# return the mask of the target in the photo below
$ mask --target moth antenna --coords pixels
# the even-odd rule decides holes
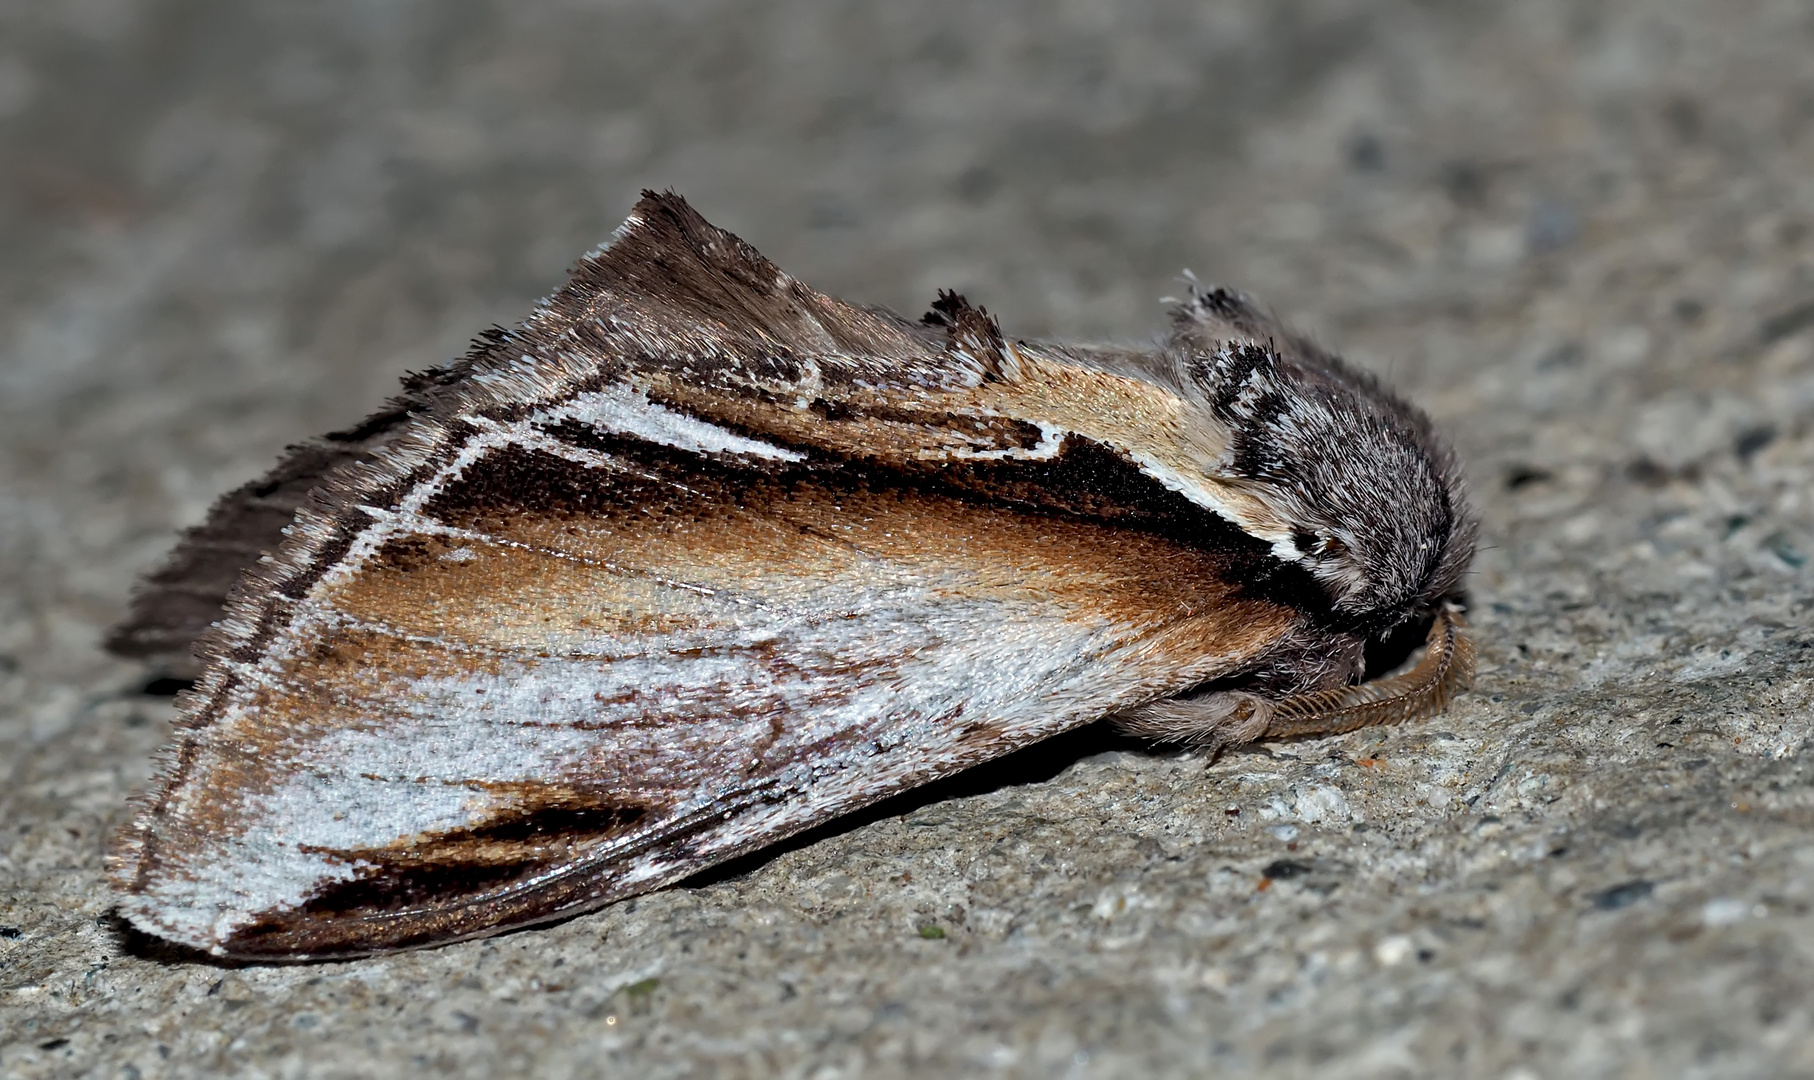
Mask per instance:
[[[1448,604],[1439,610],[1426,640],[1426,655],[1412,670],[1388,679],[1271,699],[1243,691],[1227,691],[1192,699],[1170,699],[1152,702],[1114,717],[1117,727],[1130,734],[1207,749],[1212,757],[1222,749],[1266,738],[1287,738],[1337,734],[1375,725],[1398,723],[1439,714],[1455,694],[1467,688],[1474,674],[1476,651],[1458,607]]]
[[[1470,686],[1477,660],[1476,648],[1466,630],[1466,621],[1454,604],[1445,604],[1437,613],[1428,636],[1426,654],[1413,669],[1400,675],[1370,683],[1290,696],[1274,703],[1263,738],[1283,738],[1344,733],[1364,727],[1419,719],[1441,713],[1455,694]]]

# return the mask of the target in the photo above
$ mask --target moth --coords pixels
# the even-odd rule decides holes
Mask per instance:
[[[1143,349],[1009,339],[985,310],[945,292],[919,321],[815,293],[672,194],[652,194],[516,329],[492,329],[462,359],[419,375],[368,421],[293,449],[272,474],[224,497],[141,592],[112,647],[175,665],[194,642],[195,674],[158,778],[110,849],[122,916],[146,933],[224,957],[336,958],[456,941],[566,916],[657,888],[877,800],[1105,716],[1140,734],[1217,749],[1263,738],[1324,734],[1437,713],[1469,679],[1474,655],[1456,602],[1476,536],[1456,458],[1421,412],[1231,292],[1193,286],[1162,341]],[[1427,622],[1424,657],[1403,674],[1364,682],[1368,645]]]

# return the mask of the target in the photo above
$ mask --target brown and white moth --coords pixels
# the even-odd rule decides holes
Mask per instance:
[[[492,330],[460,361],[406,380],[405,392],[361,425],[295,449],[271,475],[226,496],[140,594],[114,648],[174,663],[194,640],[200,670],[158,780],[113,844],[111,865],[124,917],[144,932],[223,956],[330,958],[448,942],[560,917],[653,889],[892,794],[1105,716],[1155,738],[1224,746],[1264,737],[1327,733],[1438,712],[1470,676],[1473,654],[1453,601],[1475,543],[1455,458],[1416,409],[1227,291],[1193,289],[1163,342],[1148,350],[1009,340],[983,310],[945,293],[919,322],[815,293],[670,194],[646,193],[624,225],[516,330]],[[1425,657],[1404,675],[1363,683],[1366,646],[1419,619],[1431,623]]]

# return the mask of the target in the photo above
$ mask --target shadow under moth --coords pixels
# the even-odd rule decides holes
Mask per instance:
[[[1337,732],[1436,713],[1471,676],[1473,653],[1455,602],[1476,535],[1454,456],[1419,410],[1226,290],[1192,288],[1162,342],[1144,349],[1008,339],[984,310],[944,293],[920,321],[815,293],[673,195],[646,193],[623,226],[517,329],[489,331],[462,360],[406,379],[403,393],[364,423],[293,449],[272,474],[224,497],[140,592],[112,647],[196,676],[154,785],[110,850],[122,915],[143,932],[218,955],[247,958],[339,958],[466,939],[576,913],[657,888],[904,790],[1107,716],[1134,733],[1216,749],[1261,738]],[[1368,643],[1427,622],[1424,657],[1404,673],[1363,682]]]

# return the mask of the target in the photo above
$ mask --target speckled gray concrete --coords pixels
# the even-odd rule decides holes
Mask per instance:
[[[1814,724],[1814,23],[1801,0],[1476,4],[1310,0],[1148,4],[673,4],[64,0],[0,4],[0,1076],[769,1075],[1736,1077],[1814,1075],[1814,792],[1807,769]],[[1093,730],[707,880],[534,932],[361,963],[229,969],[167,959],[125,940],[108,920],[99,846],[168,730],[168,703],[137,693],[148,674],[96,650],[132,584],[217,492],[263,469],[285,442],[360,416],[402,370],[447,358],[488,322],[513,320],[618,221],[641,185],[673,186],[799,276],[836,294],[917,311],[939,286],[962,288],[1019,333],[1135,339],[1157,331],[1178,268],[1247,288],[1414,394],[1459,440],[1486,520],[1473,597],[1483,654],[1478,689],[1437,721],[1203,760],[1149,752]]]

